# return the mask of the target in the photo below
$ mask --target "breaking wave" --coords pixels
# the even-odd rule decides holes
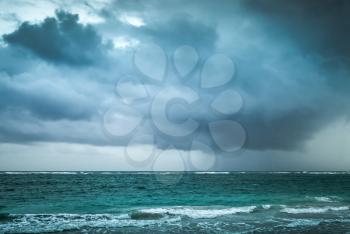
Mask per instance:
[[[281,210],[281,212],[292,214],[296,214],[311,213],[323,213],[331,211],[342,211],[349,210],[349,207],[347,206],[333,207],[329,207],[317,207],[299,208],[293,208],[287,207]]]
[[[0,223],[0,230],[5,233],[32,233],[55,232],[59,232],[71,230],[79,230],[83,228],[108,228],[133,227],[140,227],[160,224],[165,222],[167,223],[176,222],[180,220],[178,217],[174,217],[165,219],[151,219],[137,220],[131,219],[128,214],[123,214],[119,215],[115,214],[26,214],[22,215],[9,215],[14,222]]]
[[[206,208],[188,207],[180,207],[158,208],[150,208],[141,210],[141,212],[154,214],[171,215],[176,215],[185,216],[196,219],[197,218],[215,218],[221,216],[233,214],[244,213],[250,213],[254,211],[257,207],[255,206],[247,206],[243,207],[220,208],[215,209],[211,208],[204,209]]]

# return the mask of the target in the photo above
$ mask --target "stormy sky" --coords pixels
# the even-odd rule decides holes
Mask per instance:
[[[350,170],[350,125],[348,121],[350,112],[350,2],[345,0],[294,0],[281,2],[277,0],[207,1],[158,1],[118,0],[67,1],[0,0],[0,170],[278,170]],[[218,83],[226,77],[231,78],[217,87],[205,87],[205,84]]]

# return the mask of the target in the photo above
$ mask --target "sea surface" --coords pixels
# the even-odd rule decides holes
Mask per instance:
[[[0,172],[0,233],[145,233],[350,233],[350,172],[203,172],[174,173],[166,172]]]

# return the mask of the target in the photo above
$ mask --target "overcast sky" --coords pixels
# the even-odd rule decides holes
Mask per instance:
[[[213,1],[144,1],[130,0],[126,1],[100,0],[83,1],[35,0],[0,0],[0,170],[279,170],[350,170],[350,91],[350,2],[345,0],[305,0],[282,1],[277,0]]]

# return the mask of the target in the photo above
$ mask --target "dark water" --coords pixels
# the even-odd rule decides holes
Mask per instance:
[[[182,174],[174,173],[118,173],[96,172],[60,173],[4,173],[0,174],[0,233],[31,233],[54,232],[79,233],[350,233],[350,172],[326,173],[189,173]]]

